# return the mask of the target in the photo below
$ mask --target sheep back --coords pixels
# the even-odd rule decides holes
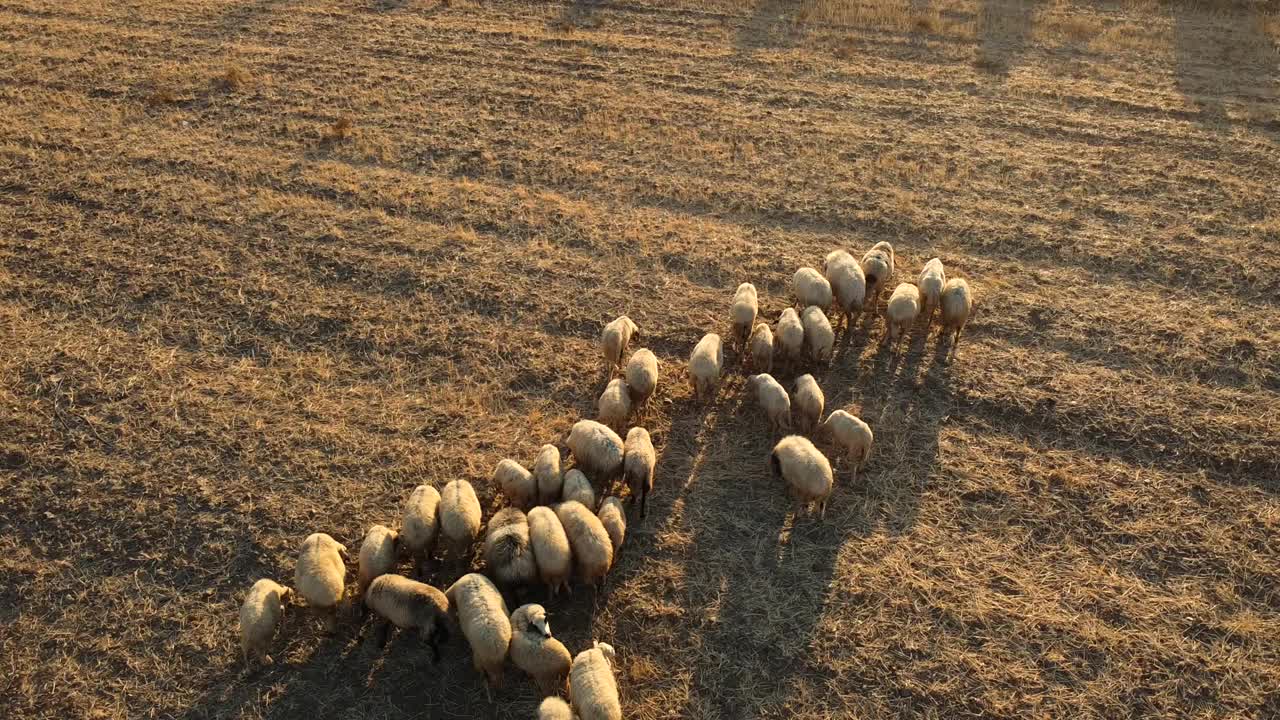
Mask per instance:
[[[598,517],[585,506],[578,502],[570,501],[557,506],[556,513],[562,524],[569,542],[580,576],[584,583],[595,583],[602,579],[612,565],[613,555],[613,547],[611,538]]]
[[[345,588],[345,565],[341,555],[347,549],[325,533],[314,533],[304,540],[296,565],[295,578],[295,588],[311,607],[332,608],[341,601]]]
[[[540,578],[554,594],[562,587],[567,587],[569,577],[572,567],[572,557],[569,541],[562,524],[555,512],[548,507],[540,506],[532,509],[528,514],[529,536]]]
[[[477,573],[468,573],[454,583],[445,593],[450,607],[456,614],[463,633],[472,649],[474,668],[484,673],[491,687],[501,683],[503,664],[507,654],[512,634],[508,610],[499,591],[489,579]]]
[[[369,529],[364,538],[359,551],[358,560],[358,592],[364,592],[375,577],[394,571],[397,560],[397,552],[398,534],[383,525],[373,525]]]
[[[439,526],[438,511],[441,495],[435,488],[424,484],[416,487],[405,503],[400,532],[400,541],[409,552],[416,554],[430,554],[436,540]]]
[[[538,502],[544,504],[556,501],[560,496],[562,490],[563,478],[561,470],[560,450],[555,445],[547,444],[541,447],[533,465],[533,473],[537,488]]]
[[[621,706],[611,660],[603,649],[598,646],[580,653],[574,658],[570,672],[570,693],[573,705],[582,720],[621,720],[622,716]]]
[[[576,465],[585,473],[593,475],[598,482],[609,483],[621,473],[624,456],[624,443],[619,435],[604,424],[589,420],[580,420],[572,427],[566,443],[574,457]]]
[[[658,380],[658,364],[657,359],[653,352],[645,348],[641,348],[633,353],[626,366],[624,376],[634,405],[641,405],[648,401],[655,391]]]

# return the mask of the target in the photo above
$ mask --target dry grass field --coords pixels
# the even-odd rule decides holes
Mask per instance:
[[[529,718],[538,696],[514,667],[491,705],[456,633],[438,666],[412,636],[373,650],[354,621],[328,639],[299,607],[290,610],[273,647],[276,665],[246,673],[239,660],[236,608],[252,581],[265,575],[292,584],[294,554],[307,533],[326,530],[354,550],[368,524],[395,522],[413,485],[471,478],[488,514],[501,505],[488,477],[503,456],[524,461],[593,410],[603,377],[595,339],[605,321],[627,312],[665,365],[650,425],[660,454],[656,493],[598,598],[587,588],[548,603],[554,630],[575,653],[595,638],[614,643],[627,718],[1280,718],[1280,15],[1270,2],[1085,2],[1081,0],[632,0],[569,4],[505,0],[0,0],[0,714],[14,718]],[[954,360],[917,332],[900,358],[880,347],[882,320],[839,339],[836,361],[818,374],[830,408],[847,407],[873,424],[878,448],[856,484],[841,476],[824,521],[795,516],[766,462],[772,439],[735,368],[713,404],[694,403],[683,360],[704,331],[727,332],[729,299],[739,281],[754,281],[769,321],[787,305],[791,272],[841,246],[859,255],[879,239],[895,243],[902,280],[936,254],[975,288],[979,307]]]

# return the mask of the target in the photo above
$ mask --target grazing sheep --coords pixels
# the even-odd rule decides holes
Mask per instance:
[[[690,375],[696,396],[700,399],[708,398],[714,394],[718,385],[723,364],[723,344],[719,335],[711,333],[704,336],[697,344],[691,354],[689,364]]]
[[[758,312],[758,297],[756,289],[751,283],[743,283],[738,286],[734,296],[730,311],[732,328],[732,336],[735,343],[739,346],[745,343],[754,325]]]
[[[625,426],[631,414],[632,407],[629,389],[621,378],[615,378],[609,382],[597,401],[598,421],[617,431]]]
[[[833,297],[832,287],[826,278],[814,268],[808,267],[802,267],[793,275],[793,289],[801,307],[814,306],[821,308],[826,308],[830,307]]]
[[[646,499],[653,489],[656,455],[650,435],[647,430],[641,427],[633,427],[628,432],[625,443],[624,466],[623,477],[630,490],[630,497],[633,502],[639,497],[641,518],[646,517]]]
[[[944,266],[941,260],[935,257],[929,260],[924,267],[917,283],[918,290],[923,304],[922,311],[925,318],[926,332],[933,319],[934,312],[939,309],[941,296],[946,283]]]
[[[603,501],[597,515],[611,540],[613,551],[613,561],[616,561],[625,540],[626,530],[626,517],[621,501],[615,496],[610,496]]]
[[[643,410],[656,389],[658,378],[658,360],[652,351],[642,348],[633,353],[626,366],[625,373],[626,386],[630,393],[633,407],[639,412]]]
[[[834,332],[830,323],[821,309],[816,306],[809,306],[803,312],[801,318],[805,341],[809,348],[811,359],[818,363],[824,363],[830,360],[833,351],[835,339]]]
[[[561,522],[552,509],[544,506],[534,507],[528,514],[529,537],[540,578],[554,597],[561,588],[568,589],[568,580],[572,567],[572,556],[568,539]]]
[[[790,361],[798,360],[801,356],[804,340],[804,327],[797,312],[792,308],[786,308],[781,314],[777,322],[775,333],[784,358]]]
[[[575,468],[565,473],[563,487],[562,501],[576,501],[593,510],[596,506],[594,489],[586,475],[579,470]]]
[[[581,420],[573,425],[565,442],[573,456],[577,467],[594,480],[606,486],[621,473],[624,453],[624,446],[621,437],[606,425],[590,420]]]
[[[894,249],[890,243],[882,241],[874,245],[863,257],[861,261],[861,267],[864,274],[866,285],[864,311],[875,312],[878,307],[879,299],[884,289],[891,280],[894,274]]]
[[[750,337],[749,344],[752,368],[758,372],[765,373],[772,372],[773,366],[774,340],[773,332],[767,324],[761,323],[755,327]]]
[[[575,657],[570,670],[570,694],[574,709],[582,720],[621,720],[622,712],[617,686],[612,667],[615,657],[614,649],[608,644],[595,642],[592,649],[581,652]]]
[[[500,488],[502,492],[513,506],[524,508],[530,507],[536,502],[538,494],[537,482],[532,473],[516,461],[509,459],[503,459],[496,465],[492,478],[493,484]]]
[[[620,367],[623,356],[633,336],[639,336],[637,325],[628,317],[624,315],[617,318],[609,323],[603,328],[600,340],[601,348],[606,365],[607,372],[611,375],[614,370]]]
[[[545,608],[537,604],[527,604],[518,608],[510,617],[512,633],[509,651],[513,664],[533,678],[543,695],[553,695],[563,688],[570,669],[572,658],[565,646],[552,636]]]
[[[526,515],[519,508],[507,507],[496,513],[489,523],[483,549],[483,553],[488,573],[498,587],[513,590],[531,584],[537,577],[537,568],[531,544],[529,527]]]
[[[439,492],[434,487],[427,485],[419,485],[413,491],[406,502],[403,513],[400,534],[400,547],[413,558],[415,565],[414,574],[421,574],[423,561],[430,556],[435,544],[439,530],[438,509],[441,497]]]
[[[345,547],[325,533],[314,533],[306,538],[302,546],[297,560],[295,574],[295,588],[310,608],[324,616],[325,632],[332,633],[336,628],[336,608],[344,596],[346,567],[342,558],[347,552]]]
[[[870,427],[859,418],[843,410],[834,410],[822,424],[822,428],[834,441],[837,445],[844,449],[852,468],[852,478],[856,480],[858,470],[870,456],[874,440],[874,436]]]
[[[832,288],[836,305],[843,315],[845,327],[850,327],[850,319],[861,314],[866,294],[866,280],[861,265],[845,250],[834,250],[826,256],[824,268],[826,277]]]
[[[920,308],[920,293],[916,285],[908,283],[902,283],[893,292],[886,307],[885,315],[888,326],[888,331],[885,336],[885,340],[899,342],[905,337],[918,315]]]
[[[947,281],[941,297],[941,322],[944,333],[954,331],[954,337],[952,350],[953,354],[972,310],[973,304],[973,296],[967,283],[964,279],[957,278]]]
[[[577,567],[579,576],[583,583],[598,585],[611,567],[613,558],[613,545],[610,536],[598,517],[582,504],[574,501],[568,501],[557,506],[555,510],[568,538]]]
[[[502,680],[504,663],[508,652],[512,634],[508,609],[499,591],[488,578],[476,573],[470,573],[465,575],[448,588],[446,595],[450,607],[456,613],[463,633],[472,649],[474,668],[485,675],[487,696],[492,700],[492,688],[499,686]]]
[[[242,603],[239,613],[239,623],[241,638],[242,658],[247,666],[251,660],[261,663],[273,663],[267,651],[284,612],[284,605],[292,592],[290,588],[281,585],[269,579],[259,579],[253,585]]]
[[[395,571],[398,555],[398,534],[383,525],[373,525],[368,531],[361,545],[358,556],[358,571],[357,594],[363,594],[375,577]]]
[[[576,720],[576,717],[567,703],[559,697],[551,696],[544,699],[539,706],[537,720]]]
[[[748,387],[755,395],[759,403],[764,410],[773,430],[779,432],[789,431],[791,426],[791,403],[789,395],[780,383],[768,373],[749,376],[747,382]]]
[[[794,383],[792,398],[792,403],[796,416],[796,426],[801,432],[810,433],[817,427],[822,415],[825,400],[823,391],[811,374],[806,374],[797,378]]]
[[[812,502],[817,502],[824,519],[827,500],[833,485],[833,476],[829,461],[808,439],[797,435],[791,435],[780,440],[771,453],[770,462],[774,476],[785,480],[791,496],[803,507]]]
[[[417,629],[421,638],[430,644],[433,662],[439,662],[439,642],[449,639],[448,619],[449,603],[444,593],[432,586],[394,574],[383,574],[372,581],[364,598],[365,605],[383,619],[401,630]],[[387,627],[383,625],[379,632],[380,638],[379,644],[385,644]]]
[[[537,496],[539,504],[548,504],[559,499],[562,489],[563,481],[560,452],[556,445],[546,444],[541,447],[533,465],[533,473],[537,488]]]
[[[454,480],[447,484],[441,493],[441,501],[439,507],[440,533],[446,545],[446,550],[450,558],[455,561],[465,560],[470,553],[472,545],[480,531],[482,519],[481,507],[471,483],[465,480]]]

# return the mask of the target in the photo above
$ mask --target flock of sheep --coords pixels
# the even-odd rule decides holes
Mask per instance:
[[[413,559],[415,578],[438,547],[442,561],[467,566],[481,530],[482,510],[471,482],[455,479],[439,491],[428,485],[417,486],[407,499],[398,532],[379,524],[369,529],[359,549],[355,600],[377,616],[374,639],[383,644],[391,627],[417,630],[439,660],[438,644],[456,623],[471,646],[475,668],[486,677],[486,691],[501,683],[506,658],[535,681],[545,698],[538,711],[542,719],[620,720],[621,706],[613,670],[614,648],[600,642],[574,656],[552,635],[544,606],[528,603],[509,613],[507,599],[540,581],[552,597],[567,586],[574,568],[580,582],[598,586],[613,564],[626,536],[627,514],[617,496],[596,503],[597,487],[606,495],[620,476],[644,519],[648,494],[653,490],[656,455],[648,430],[638,426],[619,436],[633,416],[641,417],[658,384],[658,360],[649,349],[637,349],[623,367],[622,358],[639,328],[624,315],[605,325],[600,340],[610,379],[597,404],[598,420],[579,420],[564,439],[574,466],[562,471],[559,446],[542,445],[530,469],[510,458],[498,462],[492,479],[510,504],[490,518],[482,545],[485,573],[468,572],[444,591],[396,572],[402,557]],[[755,372],[747,383],[777,433],[823,433],[846,454],[854,476],[871,452],[873,433],[864,421],[841,409],[823,418],[824,394],[811,374],[797,377],[790,394],[769,372],[778,364],[826,363],[831,357],[836,337],[825,311],[834,308],[848,330],[863,314],[876,312],[882,291],[894,275],[894,249],[885,241],[872,247],[859,262],[842,249],[827,254],[823,273],[806,266],[795,273],[792,287],[802,311],[784,309],[774,327],[758,322],[758,295],[752,283],[739,285],[730,308],[732,337]],[[266,578],[254,583],[239,611],[244,662],[269,662],[268,649],[290,594],[296,591],[333,632],[346,591],[346,548],[326,533],[313,533],[303,543],[297,561],[293,590]],[[935,257],[926,264],[917,282],[897,285],[885,307],[886,341],[900,341],[923,312],[926,332],[938,311],[943,332],[958,341],[974,302],[964,279],[946,279],[942,262]],[[804,434],[786,434],[772,449],[769,465],[801,508],[815,502],[822,516],[834,481],[828,458]],[[715,396],[724,367],[724,348],[720,336],[710,332],[695,345],[687,365],[694,392],[699,399]],[[572,707],[559,698],[567,680]]]

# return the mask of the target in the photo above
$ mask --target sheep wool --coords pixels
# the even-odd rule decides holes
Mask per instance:
[[[920,306],[920,293],[916,285],[908,283],[901,283],[893,292],[886,307],[885,313],[889,332],[885,335],[886,340],[899,342],[907,335],[919,312]]]
[[[610,322],[603,328],[600,340],[601,348],[607,369],[610,373],[620,365],[624,354],[633,336],[638,336],[638,326],[628,317],[623,315]]]
[[[569,705],[559,697],[551,696],[544,699],[539,706],[537,720],[576,720]]]
[[[781,314],[777,322],[775,333],[778,343],[782,350],[784,357],[790,360],[795,360],[801,357],[805,334],[803,325],[797,312],[792,308],[786,308]]]
[[[429,557],[434,547],[439,530],[438,511],[441,495],[434,487],[427,485],[418,485],[406,501],[401,522],[400,539],[401,547],[409,553],[415,561],[415,569],[420,570],[422,561]]]
[[[562,501],[576,501],[591,509],[596,508],[594,489],[586,475],[579,470],[575,468],[565,472],[563,488]]]
[[[768,374],[749,375],[747,382],[748,387],[754,394],[769,420],[772,430],[779,432],[785,432],[790,430],[791,424],[791,400],[783,386],[772,376]]]
[[[288,588],[268,579],[259,579],[253,585],[242,603],[239,613],[239,624],[241,639],[242,658],[246,664],[255,661],[261,663],[269,663],[273,662],[267,652],[272,639],[283,615],[285,603],[292,591]]]
[[[533,467],[533,474],[537,488],[537,495],[539,504],[547,504],[558,500],[562,492],[563,478],[561,470],[561,459],[559,450],[555,445],[547,444],[541,447],[535,459]]]
[[[509,507],[501,510],[491,519],[484,543],[483,553],[488,573],[500,588],[515,588],[530,584],[537,578],[537,568],[531,544],[529,527],[526,515],[517,508]]]
[[[874,440],[874,436],[870,427],[859,418],[843,410],[834,410],[823,423],[822,428],[839,447],[843,448],[852,467],[852,477],[856,479],[857,471],[867,460],[870,456]]]
[[[973,297],[968,284],[964,279],[957,278],[947,281],[941,297],[942,319],[943,333],[954,332],[953,347],[953,352],[960,339],[961,333],[967,323],[973,307]]]
[[[861,314],[866,294],[866,279],[861,266],[849,253],[843,250],[834,250],[826,256],[824,268],[826,277],[832,288],[836,305],[843,315],[844,322],[847,328],[852,317]]]
[[[610,496],[603,501],[597,515],[611,540],[613,551],[613,560],[615,563],[625,540],[626,530],[626,517],[621,501],[615,496]]]
[[[572,567],[572,556],[569,541],[561,522],[553,510],[545,506],[534,507],[528,514],[529,535],[535,561],[540,579],[547,587],[553,598],[561,588],[568,590],[568,580]]]
[[[719,334],[711,333],[704,336],[697,344],[691,354],[689,364],[690,375],[696,396],[700,399],[712,397],[718,385],[723,364],[723,344]]]
[[[633,407],[640,409],[644,407],[652,396],[656,389],[659,371],[657,359],[653,352],[644,347],[633,353],[626,366],[624,375],[627,387],[630,393]]]
[[[493,475],[493,483],[500,488],[502,492],[514,506],[522,508],[530,507],[536,502],[538,495],[538,486],[533,474],[516,461],[509,459],[503,459],[496,466]]]
[[[801,319],[804,332],[805,342],[809,349],[811,359],[818,363],[824,363],[830,360],[833,351],[835,339],[834,332],[831,325],[823,311],[818,306],[808,306],[802,314]]]
[[[501,685],[504,663],[507,656],[512,634],[508,609],[499,591],[488,578],[476,573],[468,573],[454,583],[445,593],[449,606],[456,614],[463,633],[472,649],[474,668],[485,675],[487,692],[492,700],[491,688]]]
[[[767,373],[772,372],[773,366],[774,340],[773,332],[767,324],[761,323],[756,325],[749,340],[749,345],[752,368],[758,372]]]
[[[821,308],[826,308],[830,307],[833,297],[832,287],[826,278],[814,268],[808,267],[802,267],[793,275],[793,289],[801,307],[814,306]]]
[[[480,504],[471,483],[465,480],[454,480],[447,484],[441,493],[441,501],[439,507],[440,532],[448,547],[449,554],[455,561],[463,559],[469,554],[472,545],[480,531],[482,516]]]
[[[332,632],[336,626],[335,609],[344,596],[346,567],[342,557],[347,549],[325,533],[314,533],[306,538],[301,548],[296,565],[294,586],[309,606],[325,616],[325,632]]]
[[[578,502],[571,501],[563,503],[556,507],[556,514],[562,524],[569,542],[580,578],[586,584],[598,584],[605,576],[612,564],[613,558],[613,546],[611,538],[598,517],[585,506]]]
[[[394,574],[383,574],[372,581],[364,598],[365,605],[383,619],[401,630],[416,629],[422,639],[430,644],[434,662],[439,660],[439,642],[449,640],[448,619],[449,603],[444,593],[432,586]]]
[[[646,429],[641,427],[633,427],[628,432],[625,443],[624,468],[623,472],[624,480],[630,490],[632,501],[639,499],[641,519],[646,516],[646,501],[653,488],[656,463],[656,455],[650,435]]]
[[[622,711],[616,681],[612,666],[616,656],[613,648],[607,644],[597,642],[592,649],[581,652],[574,658],[570,672],[570,693],[573,706],[581,720],[622,720]]]
[[[874,245],[862,258],[861,265],[864,274],[866,286],[864,309],[874,312],[877,307],[880,295],[891,280],[894,274],[895,257],[893,247],[890,243],[882,241]]]
[[[939,309],[942,292],[946,283],[944,266],[941,260],[935,257],[929,260],[925,265],[917,282],[917,286],[922,302],[922,311],[924,315],[926,327],[932,323],[934,312]]]
[[[597,401],[598,421],[616,430],[625,427],[632,409],[630,392],[625,382],[620,378],[615,378],[609,382]]]
[[[588,420],[580,420],[572,426],[566,442],[578,468],[584,473],[596,481],[606,485],[621,474],[624,455],[624,445],[621,437],[609,427],[599,422]]]
[[[570,669],[572,658],[565,646],[552,635],[545,608],[537,604],[528,604],[520,607],[512,614],[510,620],[512,634],[509,652],[514,665],[532,677],[544,695],[552,695],[563,688]]]
[[[825,399],[823,391],[811,374],[806,374],[797,378],[794,385],[792,399],[792,404],[796,417],[796,424],[798,429],[803,432],[811,432],[817,427],[822,415]]]
[[[833,485],[833,476],[829,461],[808,439],[797,435],[791,435],[778,442],[770,456],[770,462],[773,474],[786,482],[790,495],[802,506],[815,502],[819,505],[821,516],[825,518],[825,507]]]
[[[733,299],[730,312],[733,340],[739,345],[745,343],[754,325],[758,310],[758,297],[756,289],[752,283],[743,283],[738,286]]]
[[[375,577],[394,571],[398,555],[398,534],[383,525],[373,525],[367,532],[359,550],[358,561],[358,593],[363,593]]]

